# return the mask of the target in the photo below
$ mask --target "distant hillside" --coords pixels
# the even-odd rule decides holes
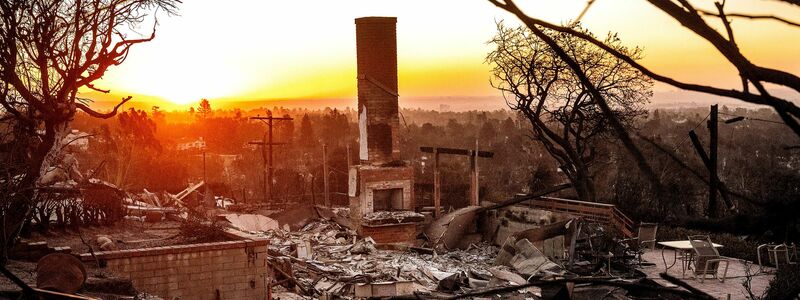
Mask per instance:
[[[649,106],[651,109],[662,108],[690,108],[703,106],[704,107],[715,104],[725,105],[731,107],[755,108],[761,106],[730,98],[714,96],[702,93],[680,90],[672,90],[674,91],[655,92],[653,97]],[[770,93],[775,96],[790,100],[795,103],[800,103],[800,95],[788,89],[770,89]]]
[[[399,101],[402,108],[460,112],[458,111],[482,110],[489,111],[508,108],[503,98],[499,96],[460,96],[438,97],[401,97]],[[250,100],[226,99],[209,99],[215,109],[231,109],[238,108],[244,110],[275,107],[319,109],[327,107],[342,109],[348,107],[355,109],[357,104],[357,98],[347,98],[315,99],[272,99]],[[684,108],[705,107],[715,103],[732,107],[755,108],[759,106],[734,99],[712,96],[706,94],[680,90],[656,92],[647,107],[651,109]],[[196,103],[183,105],[171,103],[161,98],[144,95],[130,95],[134,97],[125,107],[149,110],[154,106],[159,106],[163,110],[186,110],[190,107],[196,106]],[[94,93],[88,93],[83,96],[96,100],[91,106],[97,110],[106,111],[112,109],[123,96]],[[777,96],[800,104],[800,95],[788,89],[775,89],[770,92]]]

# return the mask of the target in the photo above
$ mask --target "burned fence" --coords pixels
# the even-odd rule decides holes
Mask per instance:
[[[126,196],[125,192],[108,183],[97,180],[91,180],[84,183],[73,185],[57,185],[39,188],[38,197],[32,218],[34,223],[43,229],[49,228],[50,224],[54,223],[58,226],[78,226],[86,224],[103,225],[110,225],[122,219],[125,215],[124,200]]]

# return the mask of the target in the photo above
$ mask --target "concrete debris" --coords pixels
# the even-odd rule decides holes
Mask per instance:
[[[264,232],[272,230],[277,230],[279,226],[278,222],[266,216],[253,214],[222,214],[217,216],[229,222],[231,226],[242,231],[250,233]]]
[[[457,296],[479,299],[531,299],[570,298],[576,295],[610,295],[617,299],[632,299],[628,292],[642,289],[641,277],[632,266],[632,256],[625,253],[626,248],[600,225],[572,217],[546,218],[536,224],[508,226],[498,247],[498,232],[503,225],[502,220],[492,224],[493,232],[480,231],[478,225],[486,223],[487,207],[470,206],[455,210],[437,219],[412,211],[376,211],[352,217],[349,209],[304,205],[283,211],[270,210],[250,204],[238,204],[232,199],[214,196],[209,192],[198,192],[204,183],[193,184],[178,194],[151,192],[145,189],[139,194],[124,193],[107,183],[94,180],[95,186],[124,196],[121,202],[127,218],[136,218],[144,222],[160,222],[165,219],[184,221],[197,220],[215,226],[225,223],[224,233],[255,239],[269,239],[269,246],[265,255],[270,276],[268,285],[273,298],[290,299],[342,299],[390,297],[427,299]],[[50,288],[74,292],[77,282],[60,283],[55,279],[63,278],[46,274],[79,270],[74,278],[86,278],[79,275],[82,266],[60,265],[55,261],[58,271],[40,263],[42,284]],[[111,251],[132,241],[116,240],[109,235],[94,236],[95,251]]]
[[[271,216],[282,226],[288,226],[292,231],[296,231],[302,228],[306,225],[312,220],[317,218],[317,213],[313,206],[309,205],[302,205],[286,210]]]
[[[365,298],[382,297],[388,297],[404,295],[411,295],[415,291],[419,289],[414,282],[406,280],[407,281],[383,282],[357,284],[355,288],[355,297]]]
[[[479,206],[469,206],[447,214],[431,223],[424,232],[432,247],[439,250],[448,250],[457,248],[464,234],[470,226],[474,226],[477,211],[482,208]]]
[[[295,208],[292,219],[276,213],[281,222],[257,214],[221,214],[234,227],[255,237],[269,239],[268,265],[273,275],[273,291],[301,299],[308,297],[319,299],[341,299],[395,297],[433,298],[495,291],[499,298],[542,299],[576,294],[591,295],[604,291],[620,299],[631,299],[624,290],[607,289],[602,280],[607,280],[607,259],[598,259],[605,248],[598,245],[615,244],[613,238],[596,226],[578,219],[571,219],[510,234],[501,248],[484,242],[473,230],[478,216],[475,212],[481,207],[469,207],[452,212],[429,225],[425,231],[429,247],[394,244],[379,244],[369,236],[362,236],[338,219],[347,217],[347,212],[320,207]],[[598,278],[599,283],[576,285],[568,280],[580,276],[584,279]],[[383,218],[392,214],[380,212],[366,218]],[[637,275],[620,275],[629,280],[637,280]],[[626,274],[621,269],[614,269],[614,274]],[[396,215],[408,217],[413,215],[403,212]],[[533,287],[529,282],[543,282]],[[302,212],[309,212],[312,216],[303,216]],[[457,246],[468,240],[468,245]]]
[[[235,201],[229,198],[219,197],[220,196],[215,196],[215,203],[216,207],[224,209],[226,209],[235,203]]]
[[[550,275],[563,274],[563,268],[550,260],[537,248],[532,243],[526,239],[518,240],[514,245],[515,253],[508,263],[508,265],[512,267],[519,273],[527,276],[538,275]],[[503,250],[507,249],[504,245]]]
[[[457,272],[440,280],[438,283],[437,288],[438,291],[449,292],[454,292],[458,291],[463,287],[469,287],[469,279],[464,272]]]
[[[104,235],[99,235],[96,239],[96,243],[98,246],[99,250],[104,251],[111,251],[118,250],[116,243],[112,240],[110,236]]]
[[[270,256],[270,266],[275,274],[282,274],[275,279],[283,287],[309,296],[320,297],[327,295],[365,295],[370,294],[374,297],[408,295],[414,292],[435,292],[442,280],[455,274],[461,274],[459,287],[469,289],[471,280],[478,282],[484,281],[492,275],[489,271],[490,264],[497,252],[497,247],[485,244],[466,250],[457,250],[444,254],[423,254],[413,251],[383,250],[377,248],[375,243],[370,237],[359,237],[356,232],[331,220],[316,220],[296,231],[287,232],[278,228],[264,232],[260,235],[271,240],[269,252]],[[309,243],[312,251],[303,250]],[[292,266],[286,267],[288,261]]]

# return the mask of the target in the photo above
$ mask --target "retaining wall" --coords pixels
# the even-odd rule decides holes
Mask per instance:
[[[103,252],[95,252],[98,259],[106,262],[108,268],[121,276],[130,278],[136,289],[168,299],[178,298],[183,299],[266,299],[266,283],[269,279],[266,264],[268,240],[241,240],[237,241],[172,246]],[[81,259],[86,262],[93,262],[94,258],[89,254],[82,254]]]

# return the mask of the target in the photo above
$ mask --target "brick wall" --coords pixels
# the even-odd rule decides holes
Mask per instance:
[[[367,144],[368,155],[366,159],[362,158],[365,163],[377,165],[400,159],[398,132],[399,125],[398,104],[397,57],[396,32],[396,17],[366,17],[356,19],[357,66],[358,80],[358,102],[359,116],[366,108],[366,126],[360,126],[360,130],[366,130],[366,134],[361,135],[364,140],[359,142]]]
[[[95,253],[99,259],[106,261],[108,268],[123,277],[127,276],[132,280],[135,288],[168,299],[176,297],[183,299],[266,299],[266,283],[268,279],[266,263],[267,240],[243,240],[235,241],[126,250]],[[89,262],[94,260],[90,254],[81,254],[81,260]]]
[[[358,195],[350,198],[350,209],[351,217],[358,223],[362,216],[373,211],[373,194],[374,190],[397,188],[402,189],[402,210],[415,210],[414,193],[414,171],[412,167],[387,167],[365,166],[363,165],[350,167],[359,175],[354,179],[350,179],[357,181],[354,188],[358,189]]]

